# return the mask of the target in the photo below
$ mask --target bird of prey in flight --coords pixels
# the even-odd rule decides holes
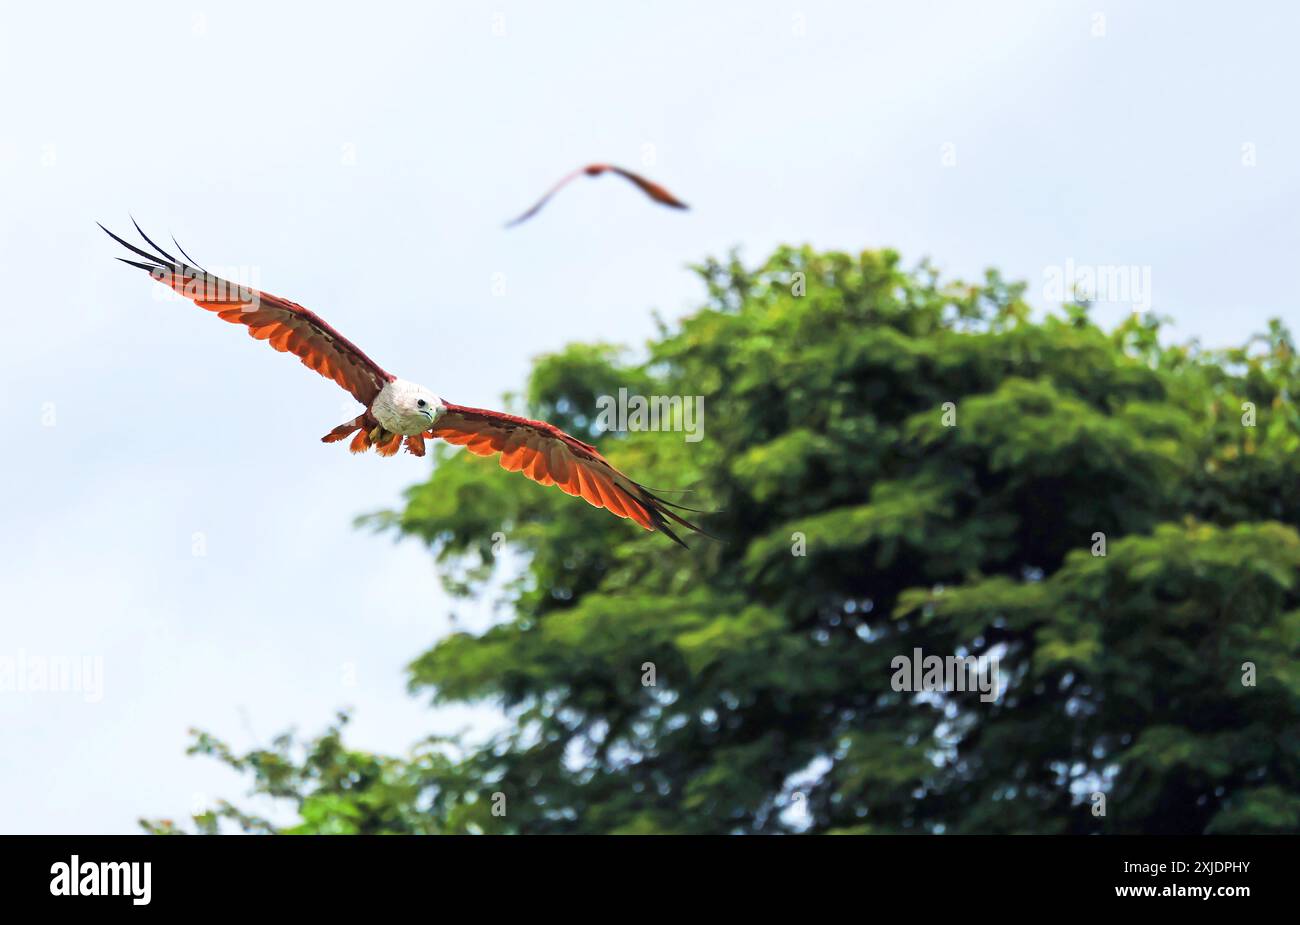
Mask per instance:
[[[148,238],[137,223],[136,229],[154,254],[101,228],[143,261],[116,258],[146,271],[155,279],[226,321],[244,325],[253,338],[265,341],[278,351],[293,353],[306,366],[350,392],[365,408],[358,416],[332,430],[321,439],[328,444],[353,436],[349,447],[354,454],[374,448],[380,456],[393,456],[404,443],[407,452],[423,457],[426,439],[439,438],[481,456],[500,455],[500,466],[546,486],[557,485],[563,491],[623,518],[629,518],[647,530],[660,532],[684,547],[669,521],[701,534],[705,532],[670,509],[692,510],[659,497],[612,466],[597,449],[550,424],[508,414],[453,404],[423,387],[390,374],[315,313],[284,298],[228,282],[200,269],[177,243],[184,260],[175,258]]]
[[[549,200],[552,196],[571,181],[584,174],[593,177],[610,172],[629,180],[654,201],[670,207],[684,210],[689,208],[687,204],[677,199],[663,187],[634,173],[613,165],[603,164],[591,164],[574,171],[563,178],[534,205],[521,215],[508,223],[505,227],[511,227],[521,223],[535,215]]]

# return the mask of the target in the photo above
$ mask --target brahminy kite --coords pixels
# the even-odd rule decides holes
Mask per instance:
[[[521,223],[536,214],[549,200],[552,196],[571,181],[582,175],[595,177],[607,172],[611,172],[632,182],[654,201],[676,209],[688,209],[687,204],[679,200],[663,187],[632,172],[613,165],[603,164],[591,164],[574,171],[563,178],[534,205],[524,213],[506,224],[507,228]]]
[[[595,448],[548,423],[448,402],[421,386],[389,374],[314,312],[286,299],[225,281],[196,266],[178,243],[177,248],[189,262],[175,258],[152,241],[136,223],[136,230],[156,254],[135,246],[99,225],[113,238],[145,261],[116,258],[150,273],[153,278],[226,321],[245,325],[253,338],[266,341],[277,351],[295,353],[304,365],[339,384],[365,406],[365,411],[325,435],[322,442],[333,443],[354,435],[349,447],[354,454],[374,448],[380,456],[394,456],[402,445],[413,455],[424,456],[426,438],[440,438],[480,456],[500,455],[500,466],[546,486],[558,485],[561,490],[649,530],[660,532],[679,545],[687,546],[668,525],[670,520],[695,532],[706,533],[668,508],[692,510],[659,497],[612,466]]]

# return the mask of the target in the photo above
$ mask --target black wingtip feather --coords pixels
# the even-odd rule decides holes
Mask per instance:
[[[695,493],[695,489],[670,489],[654,488],[642,485],[637,485],[640,490],[654,497],[655,501],[678,509],[701,514],[711,514],[724,513],[721,509],[711,510],[697,509],[673,502],[657,496],[664,494],[688,494]]]
[[[103,231],[120,244],[132,252],[155,265],[153,268],[162,268],[163,263],[158,256],[133,245],[111,231],[101,224],[96,222]]]
[[[657,525],[657,530],[665,535],[675,543],[685,549],[691,548],[664,523],[661,520]]]
[[[672,504],[664,500],[642,486],[638,486],[641,494],[642,505],[649,513],[656,530],[663,533],[676,543],[684,548],[689,548],[668,525],[668,519],[692,531],[715,541],[724,542],[721,538],[712,534],[677,514],[666,505]]]
[[[132,223],[140,235],[157,253],[150,253],[130,243],[114,233],[101,223],[95,222],[103,231],[120,244],[151,263],[147,265],[128,260],[122,260],[130,265],[153,272],[164,269],[176,274],[197,277],[201,274],[208,275],[208,271],[197,264],[172,237],[179,251],[190,263],[179,260],[162,248],[146,234],[135,219],[131,217]]]
[[[137,231],[143,239],[161,255],[167,259],[170,263],[175,264],[181,263],[179,261],[150,239],[147,234],[143,232],[138,223],[132,216],[131,220]]]
[[[126,259],[118,257],[120,258],[113,258],[128,265],[145,270],[148,272],[153,273],[158,269],[157,265],[152,265]]]
[[[200,265],[186,252],[173,235],[172,238],[174,243],[185,258],[195,267],[201,270],[206,274],[208,271]]]
[[[681,510],[699,514],[713,514],[722,513],[722,510],[707,510],[694,508],[678,504],[663,498],[657,498],[659,503]]]

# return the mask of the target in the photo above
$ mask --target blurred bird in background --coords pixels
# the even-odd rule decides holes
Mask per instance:
[[[535,204],[525,212],[506,224],[507,228],[520,224],[539,212],[552,196],[573,180],[582,175],[594,177],[610,172],[629,180],[654,201],[669,207],[684,210],[689,208],[687,204],[678,199],[662,186],[623,168],[606,164],[590,164],[572,172],[562,179]]]

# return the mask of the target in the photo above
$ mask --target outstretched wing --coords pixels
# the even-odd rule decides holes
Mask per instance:
[[[584,172],[586,168],[580,168],[565,176],[548,191],[535,204],[522,214],[507,223],[505,227],[510,228],[523,222],[535,215],[559,190]]]
[[[574,171],[563,178],[534,205],[524,213],[508,223],[507,228],[519,224],[535,215],[551,198],[558,191],[580,175],[597,176],[606,172],[612,172],[632,182],[648,196],[655,201],[673,208],[684,209],[690,208],[670,193],[666,188],[634,173],[613,165],[601,164],[591,164]]]
[[[611,165],[606,165],[605,169],[625,178],[633,183],[654,201],[670,207],[685,210],[689,208],[686,204],[675,197],[664,187],[630,171]]]
[[[229,282],[172,256],[149,239],[137,224],[136,229],[155,253],[136,247],[100,225],[106,233],[146,262],[118,258],[123,262],[147,271],[151,276],[225,321],[245,325],[253,338],[267,341],[276,351],[294,353],[305,366],[334,381],[368,407],[387,381],[394,378],[316,314],[297,304],[277,296]],[[189,256],[177,245],[183,257]]]
[[[575,438],[550,424],[498,412],[461,406],[444,401],[446,409],[426,435],[464,446],[469,452],[482,456],[500,455],[500,465],[508,471],[516,471],[545,486],[556,485],[570,496],[580,496],[595,507],[604,508],[622,518],[630,518],[647,530],[661,532],[680,545],[686,545],[668,525],[669,520],[696,532],[705,533],[699,527],[676,514],[670,507],[690,510],[660,498],[613,467],[594,447]]]

